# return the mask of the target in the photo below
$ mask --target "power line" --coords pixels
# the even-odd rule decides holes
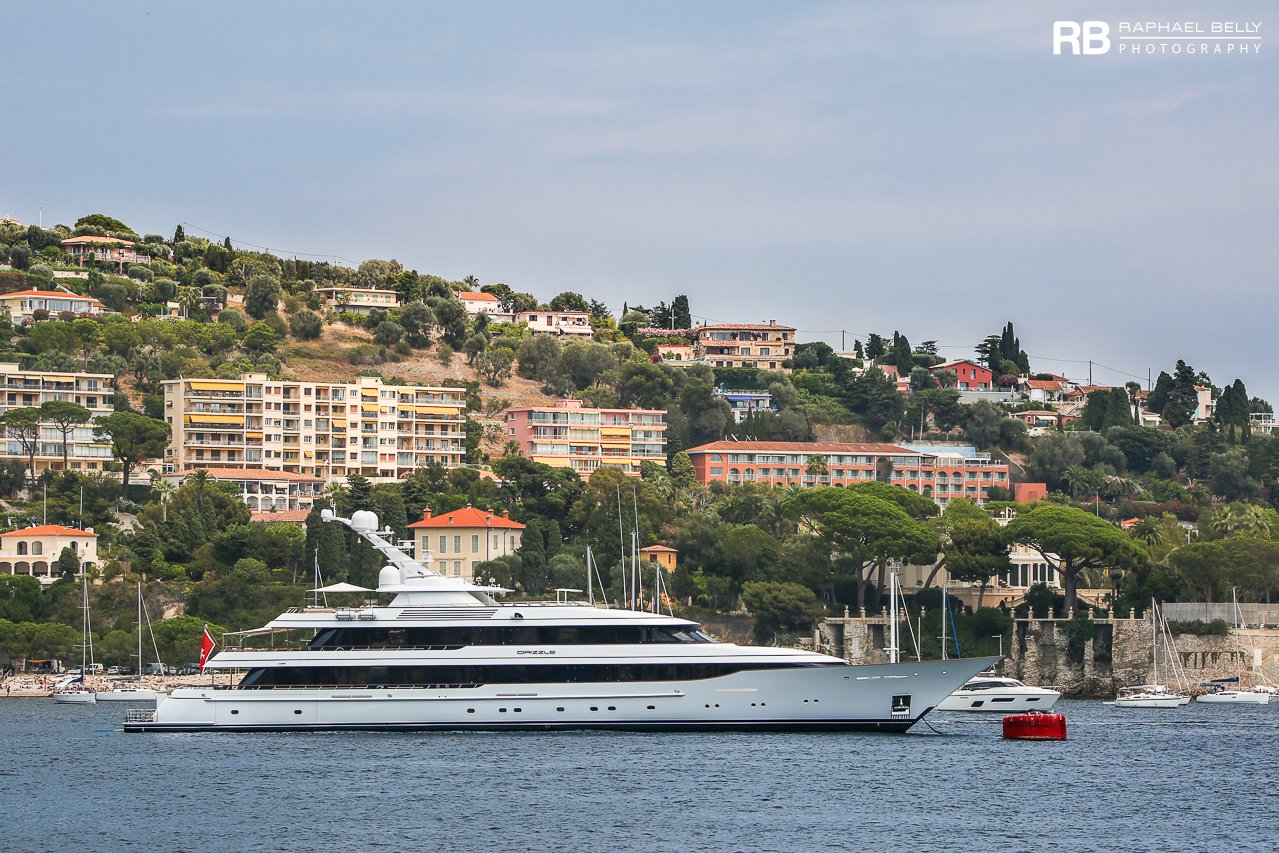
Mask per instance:
[[[267,246],[252,243],[247,241],[236,239],[184,221],[182,225],[212,236],[231,241],[237,244],[270,252],[274,251],[284,255],[332,259],[350,264],[357,264],[356,261],[331,253],[327,254],[290,251],[285,249],[278,249],[273,250]]]

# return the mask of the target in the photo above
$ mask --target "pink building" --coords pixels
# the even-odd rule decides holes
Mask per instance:
[[[613,466],[632,476],[639,476],[643,461],[665,462],[665,410],[587,408],[577,399],[563,399],[551,406],[510,408],[506,410],[508,438],[519,443],[523,455],[543,464],[569,468],[586,477],[603,466]]]
[[[956,375],[956,385],[954,386],[957,390],[984,391],[992,390],[994,378],[992,370],[970,360],[954,360],[929,368],[933,373],[945,370],[953,371]]]

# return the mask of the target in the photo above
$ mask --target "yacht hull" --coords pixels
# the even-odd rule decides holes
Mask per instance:
[[[1190,702],[1190,696],[1165,695],[1163,696],[1148,696],[1116,699],[1113,704],[1118,707],[1151,708],[1166,708],[1187,706]]]
[[[1052,708],[1061,695],[1058,691],[1027,687],[1029,688],[982,691],[960,691],[943,700],[937,707],[937,711],[1003,713],[1015,713],[1035,710],[1046,711]]]
[[[856,666],[819,666],[747,671],[697,681],[492,685],[469,688],[381,688],[235,689],[185,688],[158,699],[156,711],[131,714],[123,726],[129,732],[179,731],[382,730],[534,730],[589,729],[680,731],[735,730],[782,731],[906,731],[974,675],[998,661],[995,657],[954,661]]]
[[[1203,694],[1195,698],[1196,703],[1219,704],[1269,704],[1270,696],[1264,693],[1244,691],[1222,691],[1220,692]]]

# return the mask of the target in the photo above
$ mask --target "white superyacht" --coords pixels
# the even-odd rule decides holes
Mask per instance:
[[[376,593],[394,596],[388,605],[347,608],[308,607],[292,610],[241,637],[269,643],[267,648],[226,648],[209,658],[207,667],[216,672],[244,672],[238,685],[182,688],[157,699],[155,710],[130,710],[123,727],[130,732],[218,730],[240,731],[358,729],[391,730],[473,729],[532,730],[586,728],[636,730],[709,730],[713,729],[905,731],[976,674],[998,662],[995,658],[853,666],[838,658],[801,650],[720,643],[699,631],[697,623],[656,613],[597,607],[589,603],[496,602],[491,594],[510,591],[442,576],[431,570],[429,554],[417,561],[385,539],[374,513],[361,510],[346,520],[325,509],[322,520],[347,525],[386,558]]]

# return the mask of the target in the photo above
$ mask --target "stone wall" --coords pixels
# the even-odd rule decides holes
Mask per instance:
[[[1071,642],[1072,633],[1078,630],[1062,619],[1019,619],[1014,622],[1012,643],[1002,669],[1007,674],[1035,685],[1058,687],[1069,698],[1112,698],[1120,687],[1148,683],[1151,676],[1151,633],[1149,621],[1133,618],[1095,618],[1095,636]],[[1236,673],[1237,647],[1242,647],[1242,668],[1255,681],[1279,686],[1279,629],[1254,629],[1241,632],[1238,641],[1232,636],[1175,635],[1173,639],[1179,659],[1192,686],[1215,678],[1233,677]],[[814,640],[819,650],[857,664],[887,663],[887,620],[886,616],[833,618],[822,621],[815,632]],[[1160,681],[1172,684],[1176,680],[1165,676],[1162,653]],[[903,646],[909,643],[903,622]]]

